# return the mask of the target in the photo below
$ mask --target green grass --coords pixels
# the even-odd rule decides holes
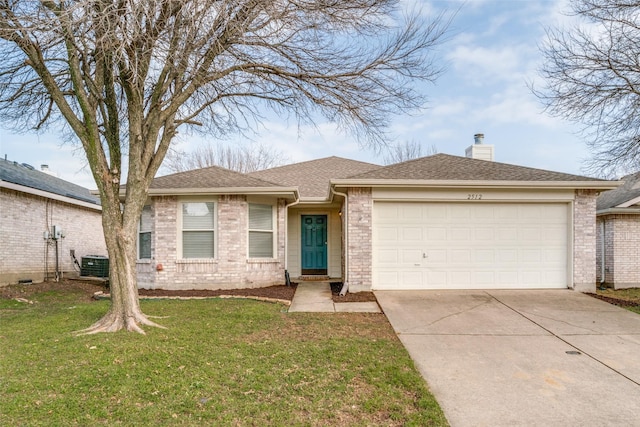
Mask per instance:
[[[629,301],[638,304],[640,304],[640,288],[621,289],[617,290],[609,288],[602,290],[597,290],[597,294],[612,298],[615,298],[620,300]],[[624,308],[635,313],[640,314],[640,306],[633,306],[625,305]]]
[[[34,305],[0,299],[0,425],[22,426],[55,425],[187,425],[294,425],[314,426],[337,425],[397,425],[438,426],[447,424],[441,410],[382,314],[288,314],[282,305],[245,300],[142,301],[142,307],[146,314],[169,317],[158,320],[169,330],[147,329],[147,336],[126,332],[75,337],[71,332],[88,326],[106,312],[109,302],[84,302],[78,295],[53,293],[30,296]]]

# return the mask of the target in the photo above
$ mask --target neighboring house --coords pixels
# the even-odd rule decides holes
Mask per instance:
[[[43,172],[47,170],[46,164],[42,166],[43,171],[35,170],[32,166],[0,159],[0,285],[29,281],[38,282],[48,279],[53,279],[61,275],[78,273],[70,253],[73,251],[79,262],[84,255],[106,255],[101,218],[101,207],[98,199],[90,194],[89,190]]]
[[[601,283],[618,289],[634,287],[640,287],[640,172],[622,178],[623,184],[616,189],[604,192],[597,198],[597,280]]]
[[[212,167],[156,178],[150,187],[148,204],[141,218],[139,241],[139,287],[148,288],[183,289],[259,287],[285,283],[285,270],[294,281],[307,278],[344,281],[352,292],[386,289],[561,288],[594,291],[596,283],[595,205],[598,192],[617,187],[615,182],[443,154],[439,154],[385,167],[333,157],[269,169],[247,175]],[[494,156],[484,150],[470,150],[490,159]]]

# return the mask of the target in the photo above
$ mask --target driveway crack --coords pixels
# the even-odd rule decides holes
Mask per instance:
[[[446,319],[466,313],[472,311],[481,306],[491,303],[491,299],[496,299],[492,296],[488,294],[488,299],[475,305],[463,310],[458,311],[439,318],[429,323],[425,324],[421,324],[414,327],[403,332],[403,334],[410,334],[414,330],[423,328],[431,326],[442,321]]]

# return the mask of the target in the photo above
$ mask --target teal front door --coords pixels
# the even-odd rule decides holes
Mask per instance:
[[[304,275],[327,275],[327,215],[302,215],[302,225],[301,229],[302,243],[302,260],[301,273]]]

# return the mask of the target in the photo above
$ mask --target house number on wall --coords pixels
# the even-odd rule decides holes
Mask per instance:
[[[468,194],[467,199],[468,200],[481,200],[482,198],[482,194],[475,193],[473,194]]]

